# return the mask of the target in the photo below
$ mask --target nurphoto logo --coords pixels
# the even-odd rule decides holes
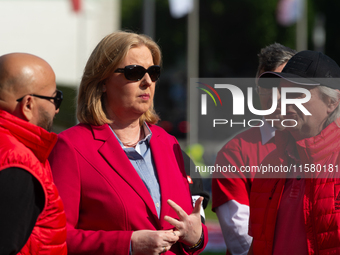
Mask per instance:
[[[286,115],[286,104],[292,104],[299,108],[303,114],[308,115],[312,115],[302,104],[307,102],[311,99],[311,94],[309,90],[303,88],[295,87],[282,87],[280,92],[281,96],[281,115]],[[220,96],[214,88],[218,89],[226,89],[230,91],[233,99],[233,115],[244,115],[244,95],[241,89],[235,85],[229,84],[215,84],[214,87],[204,83],[197,82],[204,85],[212,90],[218,98],[222,107],[222,102]],[[272,100],[272,105],[270,109],[264,110],[259,110],[254,108],[253,101],[253,88],[248,86],[247,91],[247,102],[248,108],[250,112],[256,115],[266,116],[273,113],[277,108],[277,100]],[[207,94],[201,94],[201,115],[207,115]],[[291,98],[287,97],[290,93],[299,94],[303,94],[306,96],[302,98]],[[272,98],[277,98],[278,94],[277,92],[278,88],[276,87],[271,88],[272,92]],[[217,106],[216,100],[212,94],[206,89],[197,87],[210,95],[216,106]]]

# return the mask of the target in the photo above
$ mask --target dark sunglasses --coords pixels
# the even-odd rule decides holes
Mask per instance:
[[[63,95],[62,91],[58,90],[56,90],[56,95],[55,97],[51,97],[39,95],[33,94],[28,94],[31,96],[37,97],[43,99],[49,100],[53,100],[53,102],[55,106],[56,110],[59,109],[60,106],[63,99]],[[16,100],[18,102],[22,101],[23,99],[26,95]]]
[[[149,74],[152,81],[154,82],[158,80],[160,76],[160,66],[156,65],[151,66],[147,69],[139,65],[128,65],[123,68],[119,68],[114,71],[116,73],[124,73],[126,79],[129,80],[134,81],[138,81],[142,79],[144,77],[145,73],[148,73]]]

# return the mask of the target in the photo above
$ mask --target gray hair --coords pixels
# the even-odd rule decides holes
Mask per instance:
[[[275,43],[261,49],[260,53],[257,55],[259,59],[259,63],[256,75],[257,78],[262,72],[269,71],[274,71],[276,68],[285,63],[293,56],[297,53],[296,51],[279,43]]]
[[[322,99],[327,105],[329,102],[334,103],[338,102],[340,99],[340,92],[334,89],[324,86],[318,86],[319,91]],[[329,115],[324,125],[324,129],[326,127],[338,118],[340,117],[340,104],[338,104],[338,105],[334,111]],[[340,128],[339,124],[337,122],[337,124],[339,127]]]

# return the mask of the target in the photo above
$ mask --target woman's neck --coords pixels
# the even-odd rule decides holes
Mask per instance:
[[[112,123],[110,125],[112,129],[118,137],[125,147],[134,147],[140,140],[144,138],[144,134],[143,127],[140,127],[139,120],[131,123],[123,123],[115,121]]]

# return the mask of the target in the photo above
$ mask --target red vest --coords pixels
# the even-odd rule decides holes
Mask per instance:
[[[44,208],[39,216],[31,234],[26,244],[18,254],[39,254],[54,255],[67,254],[66,241],[66,218],[62,201],[53,182],[50,166],[47,159],[57,139],[57,134],[50,133],[41,128],[20,119],[4,111],[0,110],[0,171],[7,168],[14,167],[18,167],[26,170],[36,178],[40,182],[45,194],[45,203]]]
[[[340,142],[340,129],[334,121],[317,136],[301,140],[295,143],[301,160],[301,166],[310,172],[314,167],[321,172],[315,171],[306,179],[306,183],[303,206],[305,226],[307,237],[308,254],[340,254]],[[250,226],[253,237],[253,253],[263,255],[268,254],[272,254],[276,218],[285,182],[284,178],[278,179],[274,179],[278,174],[270,174],[263,178],[255,178],[252,187],[250,201]],[[276,142],[277,148],[264,159],[261,165],[281,166],[279,165],[287,166],[288,157],[285,154],[285,149],[292,140],[292,138],[287,131],[276,133]]]
[[[213,173],[212,184],[212,209],[214,212],[216,208],[225,203],[231,200],[234,200],[241,204],[249,206],[249,199],[251,187],[255,174],[255,172],[248,173],[246,172],[242,172],[242,167],[248,166],[246,167],[258,166],[267,155],[276,148],[276,147],[272,139],[265,144],[262,144],[262,138],[259,127],[254,127],[237,135],[224,146],[218,153],[216,159],[215,166],[220,168],[229,166],[234,167],[239,172],[224,172],[222,171]]]

